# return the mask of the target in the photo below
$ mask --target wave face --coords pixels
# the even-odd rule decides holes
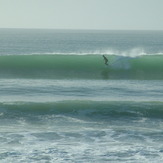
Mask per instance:
[[[163,103],[161,102],[144,102],[122,101],[95,101],[81,100],[78,100],[74,101],[70,101],[48,102],[44,103],[26,102],[4,103],[0,103],[0,107],[1,119],[6,118],[13,118],[24,117],[24,118],[32,116],[31,118],[33,117],[37,117],[40,115],[60,115],[80,117],[81,119],[85,117],[89,117],[89,119],[99,118],[99,120],[103,120],[109,118],[122,118],[126,119],[135,118],[158,118],[162,119],[163,117]]]
[[[163,80],[163,56],[161,55],[142,56],[134,58],[133,57],[113,56],[108,55],[109,66],[105,66],[102,55],[16,55],[18,56],[12,55],[7,56],[0,56],[0,77],[3,78],[42,78],[51,79],[49,78],[56,79],[159,79]]]

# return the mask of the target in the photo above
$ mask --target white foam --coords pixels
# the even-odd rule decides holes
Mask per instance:
[[[146,50],[140,47],[136,47],[131,49],[125,50],[120,50],[112,48],[102,49],[83,51],[71,51],[73,52],[68,51],[68,52],[57,51],[49,52],[51,51],[43,52],[35,52],[29,53],[23,54],[25,53],[15,54],[0,54],[0,56],[7,56],[14,55],[18,56],[27,55],[109,55],[130,57],[137,57],[147,55],[163,55],[163,52],[159,51],[160,52],[156,52],[150,53],[146,51]]]
[[[137,57],[147,55],[163,55],[163,52],[151,53],[144,51],[146,50],[140,47],[136,47],[131,49],[125,50],[120,50],[111,48],[105,49],[101,49],[86,51],[82,51],[66,52],[45,52],[39,53],[41,52],[35,53],[27,54],[30,55],[113,55],[117,56],[132,57]]]

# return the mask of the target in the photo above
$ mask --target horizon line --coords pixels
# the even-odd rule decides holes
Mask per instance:
[[[32,28],[24,27],[26,28],[22,27],[0,27],[0,29],[27,29],[31,30],[29,29],[34,30],[65,30],[69,31],[67,30],[73,31],[71,30],[78,31],[163,31],[162,29],[89,29],[89,28],[87,29],[83,28],[85,29],[81,28],[38,28],[36,27]]]

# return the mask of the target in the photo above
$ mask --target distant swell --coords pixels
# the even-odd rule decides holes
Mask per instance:
[[[19,55],[15,56],[14,54],[9,56],[0,56],[0,78],[34,78],[51,79],[49,78],[56,79],[142,79],[154,79],[152,80],[159,79],[163,80],[163,56],[161,55],[142,56],[134,58],[132,57],[126,57],[110,55],[107,56],[109,60],[109,66],[106,66],[101,55]]]

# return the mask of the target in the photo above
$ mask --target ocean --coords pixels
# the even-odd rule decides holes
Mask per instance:
[[[121,162],[130,163],[154,163],[163,162],[163,56],[163,31],[130,31],[98,30],[64,30],[42,29],[0,29],[0,163],[66,163],[117,163]],[[108,65],[105,65],[103,54],[108,60]]]

